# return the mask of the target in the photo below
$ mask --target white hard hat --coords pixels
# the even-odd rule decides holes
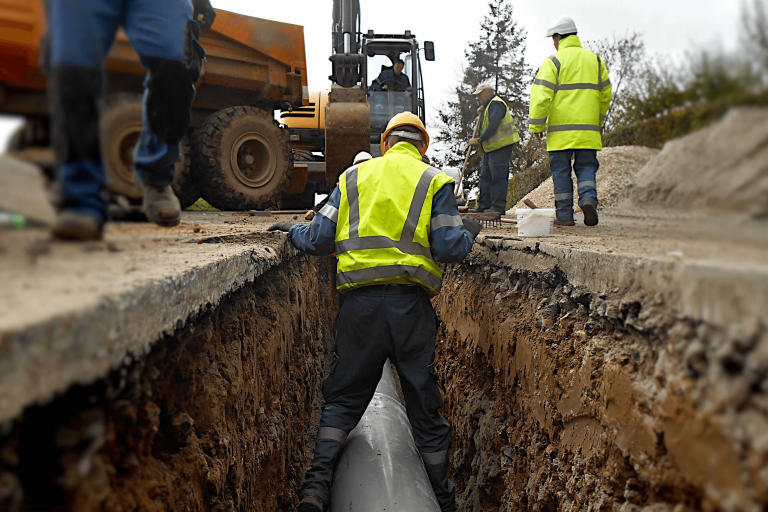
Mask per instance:
[[[370,153],[366,152],[362,151],[364,152],[359,152],[354,158],[353,165],[356,165],[365,161],[372,159],[372,155]]]
[[[575,34],[577,33],[577,28],[575,23],[572,18],[566,17],[559,17],[551,23],[547,29],[546,37],[550,37],[556,34],[564,35]]]
[[[482,83],[477,86],[476,90],[471,94],[476,95],[477,95],[481,93],[481,92],[485,90],[489,90],[493,92],[493,87],[486,83]]]

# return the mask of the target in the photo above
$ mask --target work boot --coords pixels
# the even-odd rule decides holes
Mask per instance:
[[[590,203],[586,203],[580,206],[584,215],[584,224],[587,226],[596,226],[599,220],[598,217],[597,208],[594,204]]]
[[[320,500],[313,496],[305,496],[301,501],[298,508],[298,512],[323,512],[323,505]]]
[[[97,217],[90,215],[66,210],[59,213],[53,227],[52,232],[54,237],[61,240],[90,241],[101,240],[103,236],[103,224]]]
[[[450,480],[448,475],[449,469],[449,462],[433,465],[425,464],[424,466],[441,510],[441,512],[457,512],[457,507],[455,498],[456,492],[454,483]]]
[[[170,185],[163,188],[146,187],[144,191],[143,210],[148,219],[155,224],[165,227],[171,227],[176,226],[180,223],[181,211],[180,204]]]
[[[565,220],[566,219],[560,219],[556,218],[553,223],[553,225],[558,226],[575,226],[575,222],[573,219],[569,219]]]
[[[476,214],[485,212],[489,209],[474,208],[476,209],[470,209],[466,212],[469,213]]]

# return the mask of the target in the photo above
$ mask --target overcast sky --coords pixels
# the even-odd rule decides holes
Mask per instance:
[[[557,16],[570,16],[576,21],[581,38],[591,40],[620,35],[633,30],[641,31],[650,52],[670,55],[682,58],[687,50],[700,46],[731,51],[737,47],[741,0],[646,0],[642,1],[610,0],[548,0],[542,1],[512,0],[517,21],[528,33],[526,58],[534,70],[554,50],[550,39],[544,37],[546,26]],[[434,41],[437,61],[423,63],[428,122],[433,121],[435,108],[446,99],[464,59],[464,51],[468,43],[477,39],[481,20],[488,11],[486,0],[361,0],[363,32],[370,29],[380,33],[396,33],[411,30],[421,43],[428,40]],[[332,0],[288,0],[284,1],[212,0],[214,7],[257,17],[304,25],[310,90],[328,89],[331,16]],[[0,148],[4,148],[7,135],[19,122],[0,118]]]

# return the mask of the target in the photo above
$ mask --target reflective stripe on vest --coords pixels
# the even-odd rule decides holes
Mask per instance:
[[[483,152],[491,152],[518,142],[520,139],[517,128],[506,104],[502,99],[496,96],[489,103],[485,110],[482,126],[482,131],[484,133],[489,123],[489,113],[491,104],[495,102],[500,102],[504,105],[506,110],[504,118],[500,122],[496,132],[487,140],[482,143]]]
[[[342,292],[374,284],[419,284],[433,296],[440,292],[442,274],[432,255],[428,240],[432,229],[430,216],[432,197],[441,187],[454,181],[447,174],[423,164],[418,153],[412,145],[400,142],[389,150],[386,155],[347,170],[340,178],[341,199],[338,218],[335,248],[338,260],[337,287]],[[438,224],[452,225],[455,221],[439,218]],[[399,210],[392,211],[393,206]]]

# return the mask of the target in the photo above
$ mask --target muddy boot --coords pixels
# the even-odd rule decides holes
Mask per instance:
[[[165,227],[171,227],[176,226],[180,223],[181,211],[180,204],[170,185],[160,189],[152,187],[146,187],[144,191],[143,210],[148,219],[155,224]]]
[[[103,235],[103,223],[94,216],[70,211],[62,211],[58,215],[52,230],[53,236],[58,239],[63,240],[88,241],[101,240]]]
[[[587,226],[596,226],[598,223],[598,217],[597,208],[594,204],[590,203],[586,203],[580,206],[584,215],[584,224]]]
[[[553,223],[553,225],[558,226],[575,226],[575,221],[572,219],[565,219],[561,220],[556,218]]]
[[[299,512],[321,512],[328,507],[330,500],[330,491],[332,482],[334,465],[337,457],[346,440],[346,434],[338,429],[326,427],[320,429],[317,440],[312,461],[302,483],[300,491],[301,502],[299,506]]]
[[[454,483],[448,478],[449,466],[449,462],[432,465],[425,463],[425,468],[436,497],[441,510],[441,512],[456,512],[457,509],[455,497],[456,493]]]

